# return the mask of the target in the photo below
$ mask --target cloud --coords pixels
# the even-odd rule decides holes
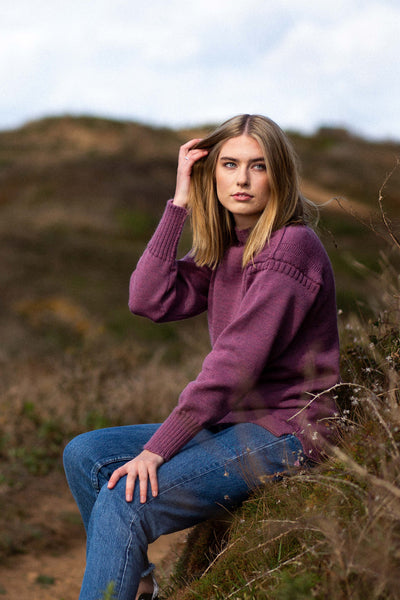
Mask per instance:
[[[200,4],[180,0],[155,0],[145,3],[134,0],[31,0],[15,0],[7,9],[3,8],[0,21],[0,78],[3,92],[0,98],[0,128],[15,125],[38,116],[68,112],[97,114],[175,126],[220,120],[240,112],[260,112],[269,115],[285,127],[310,130],[322,123],[342,124],[372,137],[400,137],[400,123],[397,116],[400,81],[397,59],[400,47],[397,25],[400,21],[400,8],[395,0],[341,0],[327,4],[314,0],[283,0],[278,3],[267,0],[203,0]]]

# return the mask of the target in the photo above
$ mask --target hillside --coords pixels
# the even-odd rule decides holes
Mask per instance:
[[[83,532],[66,487],[61,468],[62,447],[73,435],[91,428],[133,422],[147,422],[164,419],[173,406],[181,389],[198,371],[208,346],[205,320],[201,316],[189,323],[156,325],[128,314],[127,291],[129,276],[174,189],[178,145],[205,130],[179,131],[151,128],[135,123],[65,116],[34,122],[14,131],[0,132],[0,327],[2,343],[0,349],[0,560],[7,566],[22,552],[63,554],[83,542]],[[323,128],[312,137],[289,132],[303,164],[303,193],[319,204],[338,197],[321,210],[319,232],[332,259],[337,280],[338,306],[350,324],[357,314],[369,316],[384,300],[384,291],[379,276],[384,253],[396,267],[400,262],[376,213],[380,187],[400,156],[400,144],[368,142],[341,130]],[[400,169],[395,170],[383,191],[384,206],[396,231],[400,207]],[[180,250],[188,249],[190,235],[187,229]],[[50,504],[49,500],[42,506],[43,496],[57,499]]]
[[[173,194],[178,147],[193,133],[154,129],[138,124],[103,120],[87,117],[77,118],[63,117],[34,122],[18,130],[0,133],[0,254],[2,266],[0,285],[6,292],[2,298],[2,318],[8,323],[12,320],[17,328],[16,306],[24,302],[56,295],[66,297],[90,313],[92,319],[118,329],[116,310],[125,308],[127,279],[161,213],[166,200]],[[322,129],[313,137],[291,134],[302,163],[304,193],[319,204],[335,197],[343,198],[344,207],[354,206],[365,219],[369,210],[376,210],[379,190],[387,174],[393,169],[400,154],[400,145],[367,142],[340,130]],[[374,246],[359,244],[366,231],[355,218],[348,214],[333,201],[322,213],[320,232],[336,268],[341,309],[350,310],[355,298],[362,301],[364,278],[360,271],[355,272],[354,259],[369,268],[378,269],[379,248],[389,248],[377,237]],[[396,169],[385,189],[385,206],[392,217],[397,217],[400,204],[400,170]]]

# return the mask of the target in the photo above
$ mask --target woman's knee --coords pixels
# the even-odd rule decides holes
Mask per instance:
[[[75,470],[81,466],[87,460],[88,454],[88,450],[90,446],[87,432],[79,435],[74,438],[68,443],[64,449],[63,456],[63,460],[64,468],[67,474],[71,470]]]

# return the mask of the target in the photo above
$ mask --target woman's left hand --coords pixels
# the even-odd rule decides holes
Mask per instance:
[[[153,497],[158,496],[158,483],[157,470],[165,461],[160,455],[153,453],[147,450],[143,450],[138,456],[113,472],[107,487],[110,489],[114,488],[117,483],[122,477],[126,476],[126,491],[125,496],[127,502],[132,502],[134,490],[137,478],[139,479],[140,495],[140,502],[145,504],[147,496],[148,482],[149,480]]]

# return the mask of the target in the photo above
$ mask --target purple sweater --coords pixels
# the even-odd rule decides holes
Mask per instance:
[[[334,280],[330,262],[320,240],[310,228],[302,225],[291,225],[274,232],[269,243],[244,270],[240,264],[248,231],[237,231],[237,243],[227,250],[223,260],[215,270],[197,266],[189,255],[177,261],[177,246],[188,211],[174,205],[170,201],[155,232],[131,277],[129,307],[132,312],[158,322],[184,319],[207,310],[212,350],[206,357],[198,377],[183,389],[176,407],[144,447],[168,460],[203,428],[216,424],[247,422],[258,424],[278,436],[291,432],[299,437],[308,456],[316,460],[326,438],[331,435],[330,420],[336,409],[334,402],[328,393],[322,393],[339,381],[339,348]]]

